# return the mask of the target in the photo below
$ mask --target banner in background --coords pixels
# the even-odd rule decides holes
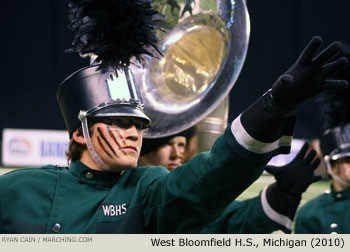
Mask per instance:
[[[67,159],[65,154],[68,149],[69,141],[69,136],[67,131],[59,130],[46,130],[12,129],[4,129],[2,137],[2,164],[6,166],[35,166],[51,164],[55,165],[66,166],[67,164]]]
[[[42,130],[20,129],[3,129],[2,156],[2,165],[7,166],[34,166],[52,164],[54,165],[67,166],[67,159],[65,154],[68,149],[69,141],[68,131],[59,130]],[[293,139],[292,144],[291,153],[287,155],[276,155],[269,163],[269,165],[282,166],[292,161],[301,148],[305,141],[301,139]]]

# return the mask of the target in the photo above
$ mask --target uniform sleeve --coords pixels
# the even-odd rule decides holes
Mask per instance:
[[[260,196],[254,198],[242,201],[235,201],[229,205],[223,214],[212,223],[198,230],[199,233],[224,234],[226,233],[231,234],[258,234],[271,233],[282,228],[278,223],[271,220],[264,212],[262,208]]]
[[[267,93],[253,104],[237,118],[232,122],[231,129],[232,133],[235,139],[242,148],[247,151],[258,155],[265,154],[272,156],[279,154],[285,154],[289,153],[294,130],[295,126],[296,116],[295,114],[289,114],[275,107],[270,107],[271,99],[269,93]]]
[[[225,131],[224,135],[220,136],[214,144],[210,152],[201,153],[186,164],[176,169],[168,175],[154,181],[146,187],[143,202],[146,232],[155,233],[185,233],[207,224],[219,217],[230,203],[261,175],[267,163],[275,154],[289,153],[295,119],[280,113],[273,113],[266,108],[263,96],[231,123]]]
[[[235,201],[229,205],[229,206],[222,215],[210,224],[199,230],[200,233],[217,233],[254,234],[271,233],[280,230],[286,233],[291,233],[292,229],[293,219],[299,202],[297,202],[290,196],[276,190],[275,184],[273,184],[263,189],[259,196],[254,198],[243,201]]]
[[[262,190],[260,197],[260,201],[264,212],[266,216],[274,222],[279,225],[279,229],[286,233],[291,233],[293,226],[293,222],[295,214],[301,200],[297,200],[293,197],[285,193],[280,191],[275,182],[267,187]]]

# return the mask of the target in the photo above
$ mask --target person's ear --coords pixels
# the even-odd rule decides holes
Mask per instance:
[[[86,144],[85,138],[84,138],[83,134],[79,134],[81,133],[77,130],[73,132],[72,136],[73,140],[79,144]]]

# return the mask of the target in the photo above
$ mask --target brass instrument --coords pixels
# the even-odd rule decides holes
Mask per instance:
[[[222,133],[227,121],[228,101],[227,96],[237,79],[244,63],[247,52],[250,30],[250,23],[247,8],[244,0],[155,0],[154,4],[158,11],[167,18],[161,27],[164,32],[159,31],[160,43],[160,49],[165,57],[149,59],[149,64],[144,68],[133,67],[134,76],[141,88],[141,92],[145,106],[145,113],[152,119],[152,125],[145,137],[150,138],[169,136],[197,124],[199,133],[218,135]]]

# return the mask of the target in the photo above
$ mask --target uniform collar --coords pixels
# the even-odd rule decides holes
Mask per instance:
[[[70,173],[77,178],[80,182],[88,184],[100,186],[105,187],[111,187],[117,183],[118,179],[122,176],[120,172],[107,172],[95,170],[88,167],[78,160],[72,160],[71,165],[70,163],[69,169]]]
[[[331,193],[332,197],[336,200],[342,200],[349,199],[350,197],[350,188],[345,189],[341,191],[335,191],[332,185],[331,188]]]

